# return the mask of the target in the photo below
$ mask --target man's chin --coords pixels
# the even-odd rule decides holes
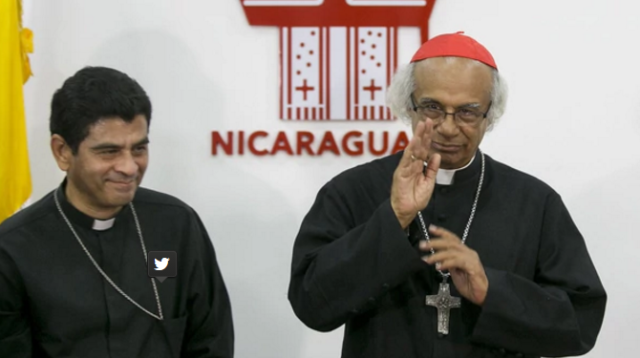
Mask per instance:
[[[440,168],[443,169],[456,169],[460,168],[466,164],[466,163],[461,164],[461,160],[460,156],[456,153],[457,154],[443,153],[438,153],[441,157]]]
[[[108,201],[112,206],[123,206],[129,204],[134,199],[136,190],[129,190],[127,191],[118,191],[114,193],[113,193],[109,196]]]

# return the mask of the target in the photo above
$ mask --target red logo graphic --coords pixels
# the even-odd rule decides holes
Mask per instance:
[[[435,0],[240,0],[249,23],[255,26],[279,26],[280,33],[280,118],[284,120],[392,120],[391,112],[385,106],[384,95],[397,66],[397,27],[420,27],[422,43],[428,38],[428,23]]]

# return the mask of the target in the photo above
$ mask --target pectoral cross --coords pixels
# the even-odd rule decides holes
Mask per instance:
[[[461,304],[460,298],[451,296],[448,282],[446,276],[441,284],[440,282],[438,293],[435,295],[426,296],[426,305],[437,308],[438,318],[438,332],[445,335],[449,333],[449,325],[450,309],[455,308],[459,308]]]

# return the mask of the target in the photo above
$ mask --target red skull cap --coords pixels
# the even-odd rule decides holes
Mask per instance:
[[[434,37],[423,44],[414,55],[411,61],[412,63],[418,61],[429,58],[451,56],[473,59],[481,62],[497,70],[497,66],[493,57],[485,47],[469,36],[464,35],[464,32],[460,31],[452,34],[444,34]]]

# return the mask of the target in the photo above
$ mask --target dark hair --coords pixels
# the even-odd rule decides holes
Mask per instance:
[[[77,153],[80,143],[88,136],[90,128],[99,120],[114,117],[118,117],[127,122],[132,122],[135,116],[144,115],[149,127],[151,119],[151,103],[144,89],[134,80],[127,75],[114,69],[103,67],[85,67],[64,82],[63,86],[55,92],[51,104],[50,131],[52,135],[57,134],[64,138],[74,154]]]

